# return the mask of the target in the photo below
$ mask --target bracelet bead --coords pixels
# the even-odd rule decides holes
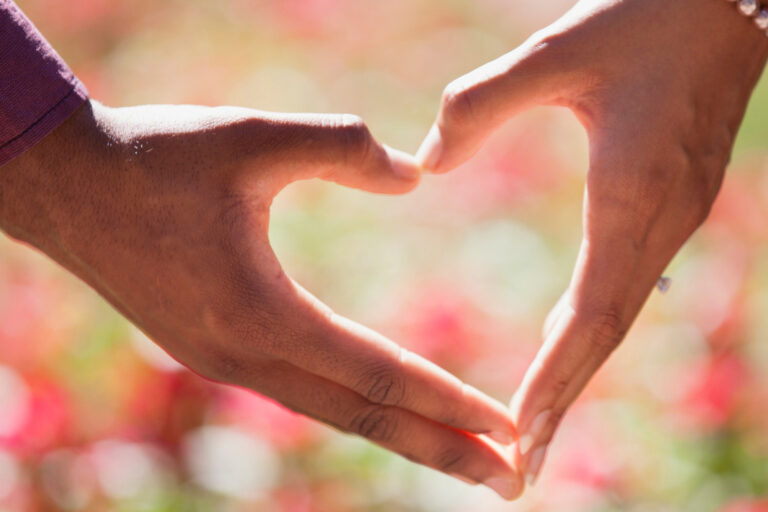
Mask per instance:
[[[754,15],[758,11],[758,7],[757,0],[739,0],[738,4],[738,8],[741,13],[746,16],[750,17]]]
[[[755,15],[754,21],[757,27],[762,30],[768,30],[768,9],[762,8],[756,16]]]
[[[766,2],[760,2],[757,0],[727,0],[728,2],[736,4],[738,11],[745,16],[753,19],[755,26],[762,31],[768,36],[768,6],[763,6]]]

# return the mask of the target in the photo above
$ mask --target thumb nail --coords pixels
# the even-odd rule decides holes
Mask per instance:
[[[525,455],[533,446],[536,442],[549,421],[552,412],[551,408],[538,414],[529,427],[527,432],[520,438],[519,447],[521,455]]]
[[[443,142],[440,130],[437,125],[433,125],[416,154],[416,160],[426,169],[431,170],[435,170],[439,164],[443,151]]]

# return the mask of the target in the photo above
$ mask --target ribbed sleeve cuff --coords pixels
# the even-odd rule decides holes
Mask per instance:
[[[74,88],[69,91],[65,96],[25,130],[12,139],[0,146],[0,167],[33,146],[62,123],[80,107],[88,98],[88,93],[84,85],[78,80]]]
[[[0,166],[32,147],[76,111],[87,99],[87,91],[64,61],[12,0],[0,0]]]

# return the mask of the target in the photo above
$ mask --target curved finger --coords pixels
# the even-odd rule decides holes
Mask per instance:
[[[268,362],[256,373],[251,387],[274,398],[288,407],[345,432],[359,435],[414,462],[433,468],[472,484],[480,483],[490,487],[506,499],[515,499],[522,491],[522,479],[511,463],[511,456],[500,447],[475,435],[448,427],[398,407],[372,402],[355,392],[341,385],[295,367],[287,363]]]
[[[290,282],[291,289],[283,294],[284,304],[279,309],[290,312],[291,318],[284,323],[293,327],[286,334],[275,338],[268,348],[269,353],[314,374],[349,388],[374,403],[402,408],[460,430],[477,433],[487,433],[497,440],[508,443],[516,437],[516,430],[509,411],[503,404],[479,391],[433,363],[401,347],[387,338],[359,324],[335,314],[319,301],[295,283]]]

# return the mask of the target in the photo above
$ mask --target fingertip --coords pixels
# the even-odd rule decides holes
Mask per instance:
[[[426,170],[430,172],[436,172],[442,159],[444,145],[441,131],[437,125],[433,125],[422,143],[416,154],[416,161]]]
[[[465,384],[463,388],[464,397],[472,399],[475,404],[475,411],[472,415],[476,418],[481,419],[487,429],[485,432],[489,437],[502,444],[510,444],[518,438],[518,432],[516,424],[510,410],[501,403],[485,394],[471,385]],[[481,415],[477,414],[481,411]]]
[[[500,404],[502,409],[499,410],[501,422],[500,427],[491,432],[492,437],[496,438],[505,444],[510,444],[519,439],[519,432],[516,421],[512,416],[511,411],[507,408]]]
[[[522,478],[516,474],[514,476],[504,477],[493,477],[484,481],[483,484],[494,491],[505,500],[512,501],[520,497],[524,489],[524,484]]]
[[[389,159],[392,171],[399,178],[405,181],[409,181],[415,184],[419,182],[422,174],[422,168],[414,157],[407,153],[389,146],[383,145]]]

